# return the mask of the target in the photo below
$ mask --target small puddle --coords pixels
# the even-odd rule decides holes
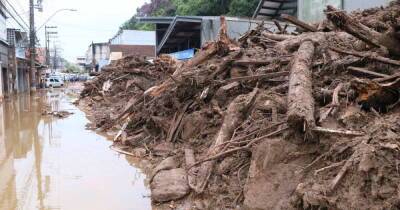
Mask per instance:
[[[70,210],[116,210],[151,209],[150,191],[145,183],[145,176],[140,169],[134,167],[124,157],[109,149],[111,142],[102,136],[84,128],[88,121],[83,112],[70,103],[75,99],[65,90],[55,90],[38,92],[34,96],[24,95],[17,96],[0,104],[0,209],[11,210],[15,209],[30,210],[42,209],[51,210],[55,209]],[[46,107],[54,111],[67,111],[75,113],[64,119],[59,119],[49,116],[42,116],[42,110]]]

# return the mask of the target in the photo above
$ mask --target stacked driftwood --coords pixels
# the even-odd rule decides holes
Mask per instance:
[[[298,32],[290,33],[276,21],[277,31],[273,33],[261,25],[247,33],[238,42],[228,39],[223,20],[218,40],[203,47],[194,58],[185,63],[163,56],[151,62],[133,57],[128,57],[111,65],[95,80],[86,84],[81,98],[93,109],[97,126],[105,129],[118,128],[115,143],[124,154],[145,154],[155,165],[171,155],[176,163],[158,167],[151,178],[159,181],[160,171],[183,169],[194,200],[207,198],[215,203],[203,204],[233,209],[236,204],[241,204],[247,195],[243,188],[253,177],[247,177],[250,165],[253,153],[257,147],[273,138],[281,139],[285,142],[309,145],[304,151],[296,151],[286,162],[306,157],[311,161],[302,163],[302,168],[292,175],[302,177],[293,190],[291,208],[316,209],[320,207],[344,209],[397,209],[400,202],[398,195],[400,176],[398,172],[400,153],[398,110],[400,75],[400,2],[396,1],[386,8],[377,8],[349,15],[330,6],[326,9],[327,20],[313,26],[288,16],[282,17],[300,28]],[[153,197],[156,201],[166,201],[179,198],[188,193],[184,188],[180,188],[182,196],[165,195]],[[280,176],[279,172],[265,179]]]

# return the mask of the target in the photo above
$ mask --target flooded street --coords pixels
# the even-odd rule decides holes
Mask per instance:
[[[0,105],[0,210],[21,209],[25,210],[42,209],[98,210],[125,209],[151,209],[150,192],[144,182],[145,176],[142,172],[127,161],[125,157],[109,149],[111,142],[104,137],[86,129],[85,126],[88,122],[85,114],[75,107],[72,103],[76,98],[66,90],[61,89],[39,92],[33,96],[25,95],[15,96]],[[67,111],[75,113],[64,119],[60,119],[50,116],[42,116],[42,112],[45,108],[55,111]]]

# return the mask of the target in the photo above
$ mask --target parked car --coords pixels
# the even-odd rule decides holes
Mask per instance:
[[[46,88],[52,87],[56,88],[59,87],[63,87],[64,85],[63,81],[59,78],[58,78],[50,77],[52,78],[47,78],[46,81],[45,86],[46,84]]]

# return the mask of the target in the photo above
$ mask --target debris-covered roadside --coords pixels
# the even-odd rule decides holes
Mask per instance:
[[[94,116],[95,127],[108,130],[116,127],[119,131],[115,138],[115,148],[124,153],[148,158],[156,166],[150,178],[152,198],[155,202],[165,202],[185,198],[190,208],[199,209],[235,209],[238,205],[256,209],[400,209],[399,185],[400,143],[399,95],[400,75],[400,1],[394,1],[389,7],[372,9],[349,15],[332,7],[326,9],[327,20],[317,25],[308,25],[297,20],[291,21],[303,29],[303,33],[289,34],[277,22],[278,33],[272,33],[262,26],[250,31],[237,42],[229,40],[226,34],[226,26],[222,24],[219,38],[216,42],[207,44],[193,59],[184,63],[162,56],[151,62],[135,57],[127,57],[109,66],[93,81],[85,84],[85,88],[81,95],[81,104],[87,106]]]

